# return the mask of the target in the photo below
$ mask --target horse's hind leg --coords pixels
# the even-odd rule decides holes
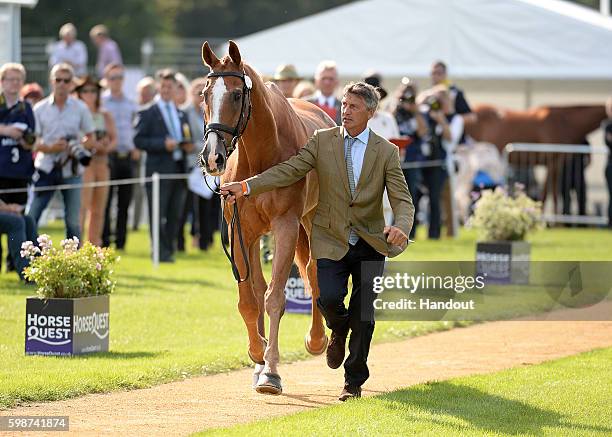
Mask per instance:
[[[289,215],[275,218],[271,224],[272,230],[275,237],[275,248],[272,269],[272,278],[265,294],[264,306],[269,318],[269,333],[268,344],[264,353],[265,365],[264,369],[260,376],[256,389],[259,393],[278,394],[282,392],[281,380],[278,371],[278,363],[280,358],[278,341],[280,321],[285,309],[285,298],[284,291],[295,254],[299,223],[295,216]]]
[[[319,355],[325,352],[328,340],[325,332],[321,313],[316,303],[316,301],[319,296],[319,290],[316,269],[316,260],[311,258],[309,242],[308,236],[303,226],[300,227],[296,251],[296,262],[305,285],[305,289],[309,290],[312,297],[312,318],[310,328],[308,333],[305,337],[305,347],[308,352],[313,355]]]

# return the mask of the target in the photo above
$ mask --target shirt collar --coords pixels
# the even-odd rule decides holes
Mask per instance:
[[[355,137],[353,137],[360,141],[364,144],[367,145],[369,140],[370,131],[369,127],[366,127],[362,132]],[[345,139],[350,136],[350,135],[347,130],[343,128],[344,136]]]
[[[333,94],[329,96],[324,96],[321,92],[320,90],[316,90],[315,94],[320,104],[326,104],[333,107],[335,102],[335,97]]]
[[[165,110],[167,106],[167,104],[170,104],[170,108],[175,107],[174,102],[172,101],[165,101],[161,98],[159,94],[157,94],[154,99],[159,107]]]
[[[66,98],[65,106],[70,106],[75,99],[75,98],[70,95]],[[55,98],[53,93],[52,92],[49,96],[49,101],[51,105],[55,105]]]

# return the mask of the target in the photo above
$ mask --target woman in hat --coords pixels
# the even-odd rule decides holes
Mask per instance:
[[[301,78],[298,74],[296,69],[294,65],[288,64],[283,64],[278,66],[272,79],[277,85],[280,89],[284,96],[287,98],[293,97],[294,90],[297,84],[300,82]]]
[[[100,97],[101,87],[98,81],[91,76],[86,76],[78,81],[75,91],[79,99],[83,101],[91,112],[95,128],[95,139],[94,146],[91,151],[93,156],[83,175],[83,183],[100,182],[105,182],[109,180],[110,173],[108,163],[108,154],[113,151],[117,143],[117,135],[114,120],[108,112],[100,109]],[[83,236],[88,228],[88,239],[92,244],[100,246],[102,242],[102,232],[104,225],[104,216],[108,195],[109,187],[105,186],[83,187],[81,194],[80,222]]]

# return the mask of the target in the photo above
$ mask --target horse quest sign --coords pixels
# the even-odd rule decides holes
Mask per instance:
[[[108,295],[70,299],[50,299],[28,298],[26,304],[26,332],[25,351],[26,355],[74,355],[98,352],[108,351],[109,341],[109,299]]]
[[[311,314],[312,296],[306,295],[304,283],[295,264],[292,267],[291,272],[285,286],[285,291],[286,303],[285,310],[290,313]]]

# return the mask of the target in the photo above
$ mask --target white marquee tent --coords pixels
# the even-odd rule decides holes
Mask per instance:
[[[612,19],[590,9],[560,0],[364,0],[336,8],[241,38],[237,41],[245,59],[264,74],[271,74],[279,63],[293,63],[303,74],[311,74],[322,59],[336,60],[342,76],[358,76],[373,67],[385,76],[399,77],[404,75],[427,76],[432,60],[443,58],[451,67],[454,78],[523,79],[606,79],[612,78]]]
[[[20,62],[21,58],[21,33],[20,12],[22,7],[34,8],[39,0],[0,0],[0,65],[9,62]]]

